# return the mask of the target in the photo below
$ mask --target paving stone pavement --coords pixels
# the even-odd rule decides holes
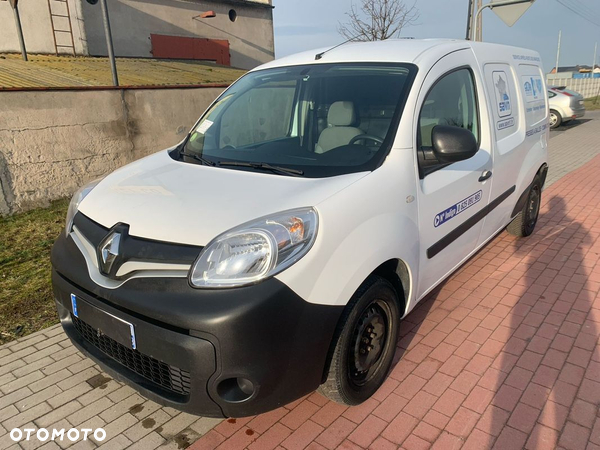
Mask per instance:
[[[549,132],[551,137],[549,148],[549,164],[550,168],[546,183],[548,187],[568,173],[580,167],[600,153],[600,148],[598,138],[598,134],[600,126],[600,111],[587,112],[585,119],[572,121],[554,131]]]
[[[538,229],[533,237],[519,241],[502,232],[403,321],[395,366],[388,380],[376,395],[360,407],[348,408],[330,402],[315,393],[275,411],[255,417],[225,421],[195,417],[145,400],[132,389],[111,379],[72,346],[58,325],[0,347],[0,449],[151,449],[208,448],[293,449],[354,448],[518,449],[563,448],[567,450],[600,450],[600,296],[600,177],[600,126],[593,119],[553,134],[550,143],[550,172]],[[35,439],[16,445],[8,435],[13,428],[105,428],[106,441],[40,442]]]
[[[131,388],[113,380],[89,359],[84,357],[70,342],[61,327],[57,325],[0,347],[0,449],[88,449],[98,448],[114,450],[127,448],[149,450],[160,447],[166,449],[180,449],[195,441],[220,421],[181,413],[171,408],[164,408],[153,402],[144,399]],[[28,428],[65,429],[104,428],[108,436],[101,443],[91,440],[40,442],[35,437],[18,445],[13,442],[8,432],[16,427],[23,429]]]

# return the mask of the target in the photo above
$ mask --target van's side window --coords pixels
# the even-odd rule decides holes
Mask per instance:
[[[437,125],[448,125],[464,128],[472,132],[479,141],[479,123],[474,81],[472,73],[468,68],[454,71],[440,78],[429,92],[424,102],[419,117],[417,146],[418,144],[419,162],[422,177],[448,164],[441,164],[433,154],[432,145],[432,130]]]

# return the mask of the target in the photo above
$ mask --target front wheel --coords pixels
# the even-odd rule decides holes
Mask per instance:
[[[538,219],[541,202],[542,188],[542,183],[540,177],[536,176],[531,188],[523,209],[518,214],[508,226],[507,231],[511,234],[518,237],[526,237],[532,234],[535,228]]]
[[[389,282],[379,277],[372,277],[365,282],[354,295],[346,309],[337,330],[327,379],[319,389],[320,393],[331,400],[346,405],[358,405],[371,397],[384,382],[392,363],[399,333],[400,311],[396,292]]]

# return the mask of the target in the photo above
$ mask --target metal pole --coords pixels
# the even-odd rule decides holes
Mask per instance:
[[[526,3],[530,3],[532,0],[505,0],[503,1],[496,1],[492,3],[485,4],[478,9],[475,15],[473,29],[473,36],[475,37],[479,34],[478,25],[479,17],[483,11],[487,8],[493,9],[493,8],[512,5],[517,4]]]
[[[593,86],[594,76],[594,72],[596,64],[597,50],[598,43],[596,42],[595,46],[594,57],[594,62],[592,66],[592,75],[591,73],[592,80],[592,84]],[[598,101],[598,97],[600,96],[600,77],[599,80],[599,84],[598,91],[596,97],[594,101],[594,105],[596,105]]]
[[[109,58],[111,66],[112,78],[114,86],[119,86],[116,64],[113,45],[112,36],[109,17],[107,4],[105,0],[100,0],[103,15],[105,32]]]
[[[556,70],[556,74],[560,73],[559,72],[559,62],[560,54],[561,42],[562,30],[560,30],[559,33],[557,51],[556,64],[555,66]]]
[[[480,42],[482,41],[482,14],[480,14],[477,20],[477,33],[474,38],[475,41]],[[482,4],[482,0],[477,0],[477,9],[481,8]]]
[[[471,26],[474,9],[474,0],[469,0],[468,14],[467,17],[466,35],[465,39],[468,40],[472,39],[471,38]]]
[[[18,7],[16,3],[13,8],[15,22],[21,50],[23,60],[28,61],[27,53],[21,24]]]

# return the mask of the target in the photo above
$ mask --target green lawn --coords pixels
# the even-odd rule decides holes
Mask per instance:
[[[584,100],[586,109],[588,111],[599,110],[600,108],[600,98],[597,99],[599,100],[595,103],[596,98],[589,98],[591,99],[586,99]]]
[[[19,337],[47,327],[59,322],[55,309],[50,280],[50,252],[53,242],[63,229],[69,200],[59,200],[48,207],[0,219],[0,344],[13,340]]]

